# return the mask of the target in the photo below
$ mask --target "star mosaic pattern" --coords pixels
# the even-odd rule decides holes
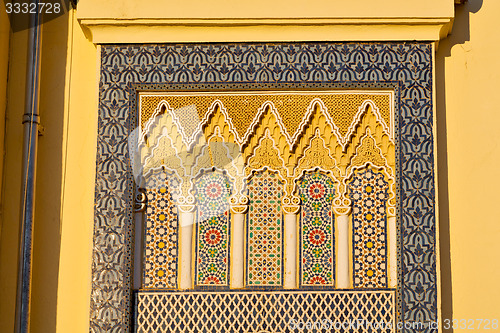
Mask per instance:
[[[229,278],[229,265],[230,257],[229,253],[230,243],[229,237],[230,227],[230,213],[228,200],[230,195],[230,185],[225,176],[220,173],[210,172],[203,175],[195,181],[195,188],[197,204],[197,221],[196,225],[197,245],[195,267],[196,285],[202,286],[207,285],[228,286]]]
[[[353,204],[352,218],[353,222],[353,283],[355,288],[387,288],[387,232],[386,228],[387,212],[388,184],[383,173],[370,168],[367,168],[359,172],[355,172],[349,185],[348,192]]]
[[[169,176],[167,180],[167,174],[163,171],[155,171],[148,179],[146,185],[146,190],[147,202],[145,216],[144,262],[143,277],[143,287],[156,289],[159,288],[177,288],[177,273],[178,219],[174,201],[172,195],[173,191],[172,189],[177,187],[176,180]]]
[[[283,190],[283,184],[275,173],[270,171],[256,172],[247,185],[249,196],[248,228],[247,251],[247,286],[282,286],[282,221],[283,223],[282,215],[281,202]]]
[[[332,179],[323,173],[316,171],[317,172],[307,173],[298,183],[301,202],[300,228],[301,232],[300,236],[301,252],[301,285],[305,286],[324,285],[333,286],[335,274],[334,231],[334,215],[332,211],[332,204],[335,194],[335,185]]]

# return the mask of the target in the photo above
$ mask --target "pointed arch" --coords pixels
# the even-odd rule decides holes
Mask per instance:
[[[229,132],[234,138],[234,143],[240,145],[241,145],[241,139],[233,123],[232,119],[229,115],[222,101],[217,99],[214,100],[201,120],[194,134],[195,138],[206,134],[204,129],[208,128],[210,125],[215,126],[223,124],[227,126]],[[224,121],[214,121],[214,117],[216,116],[219,111],[222,115]],[[231,142],[230,137],[225,137],[225,142]],[[224,136],[224,131],[221,131],[221,135]]]
[[[259,171],[265,168],[278,172],[284,180],[288,175],[284,160],[274,140],[271,136],[268,129],[266,129],[263,136],[261,137],[252,154],[248,159],[246,164],[245,173],[248,178],[252,171]]]
[[[162,133],[164,128],[172,129],[172,125],[175,126],[175,132],[180,134],[180,138],[186,147],[189,147],[192,140],[193,140],[192,135],[188,137],[183,127],[180,119],[174,110],[166,100],[162,100],[158,105],[150,119],[145,123],[143,131],[141,133],[139,140],[139,145],[143,144],[147,142],[156,141],[156,137]],[[197,113],[195,118],[198,118]],[[174,134],[173,130],[171,134]]]
[[[365,115],[370,111],[375,115],[376,121],[378,123],[382,126],[384,133],[387,134],[392,142],[394,141],[394,136],[393,132],[387,124],[381,115],[379,109],[372,100],[369,99],[364,101],[358,109],[358,111],[354,117],[348,129],[346,134],[342,140],[342,143],[344,150],[351,139],[353,137],[357,127],[360,125]]]
[[[140,172],[145,180],[154,170],[165,169],[173,173],[181,180],[181,185],[186,176],[187,172],[183,164],[182,158],[179,157],[177,148],[173,145],[172,140],[167,130],[165,130],[157,139],[154,146],[150,147],[147,155],[143,159],[142,168]]]
[[[279,128],[280,133],[285,137],[289,149],[291,149],[291,138],[283,123],[282,119],[277,110],[273,102],[269,101],[265,101],[258,110],[253,120],[241,141],[242,146],[246,146],[249,144],[251,137],[255,136],[258,132],[258,128],[262,126],[263,117],[268,113],[271,117],[270,122],[272,122],[274,117],[275,127]],[[271,126],[267,126],[268,128]]]
[[[377,144],[376,139],[373,137],[369,128],[367,128],[365,134],[361,139],[356,149],[355,153],[351,156],[349,166],[346,171],[345,181],[350,179],[355,171],[370,166],[382,170],[386,176],[389,184],[389,194],[388,201],[391,207],[395,207],[396,197],[396,189],[395,174],[393,169],[389,164],[382,151]]]
[[[334,135],[338,142],[343,142],[338,126],[334,122],[329,113],[324,103],[321,99],[316,97],[311,101],[303,118],[292,138],[291,142],[291,146],[295,147],[300,137],[306,134],[306,128],[312,124],[313,118],[318,117],[321,115],[325,117],[327,123],[330,127],[331,131]],[[314,134],[316,131],[314,128]]]

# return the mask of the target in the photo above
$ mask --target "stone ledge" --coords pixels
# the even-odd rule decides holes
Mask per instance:
[[[341,41],[438,41],[448,35],[451,30],[452,22],[451,16],[440,18],[301,18],[265,19],[79,19],[88,36],[95,44],[116,43],[169,43],[192,42],[236,42]]]

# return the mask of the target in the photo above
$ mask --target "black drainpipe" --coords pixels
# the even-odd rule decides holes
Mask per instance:
[[[32,266],[33,226],[34,219],[35,197],[36,162],[37,154],[39,115],[38,109],[39,97],[41,30],[40,14],[30,14],[26,88],[25,112],[23,116],[24,135],[23,146],[22,189],[20,224],[20,247],[18,274],[15,333],[28,333],[30,324],[31,288]],[[38,0],[31,0],[31,3],[35,3],[38,9]]]

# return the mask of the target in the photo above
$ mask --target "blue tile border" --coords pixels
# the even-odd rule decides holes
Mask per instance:
[[[137,124],[136,91],[141,90],[204,90],[253,89],[370,88],[393,87],[396,92],[396,157],[398,188],[399,254],[399,281],[397,308],[401,321],[437,321],[436,235],[433,140],[432,69],[432,47],[430,43],[308,43],[284,44],[224,44],[102,45],[101,50],[101,73],[99,95],[98,140],[93,251],[90,332],[127,332],[131,330],[131,275],[133,263],[133,180],[127,146],[127,135]]]

